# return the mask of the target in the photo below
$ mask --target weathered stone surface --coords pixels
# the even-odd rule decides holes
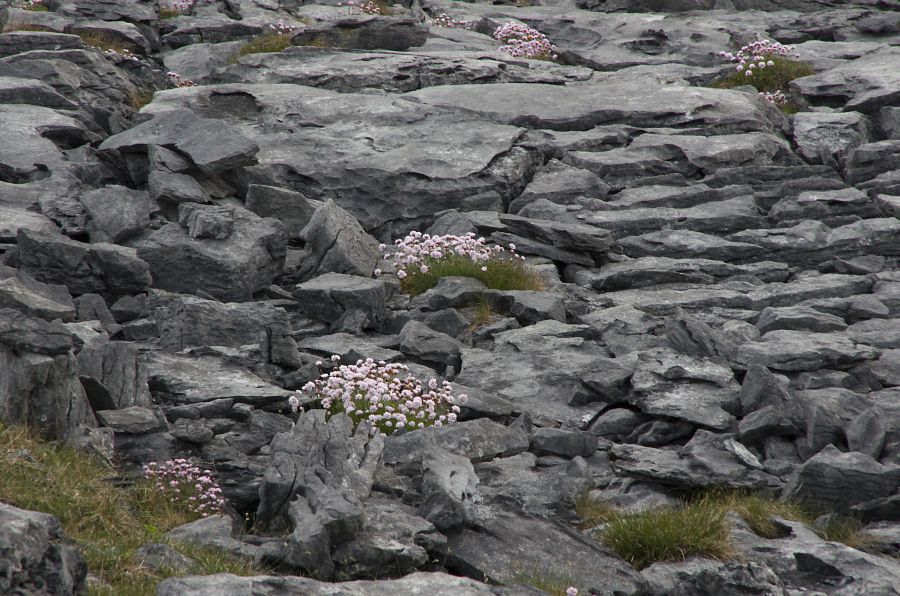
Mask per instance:
[[[141,359],[141,367],[146,373],[150,389],[154,399],[167,404],[195,404],[222,399],[232,399],[236,402],[259,405],[272,404],[285,404],[287,399],[293,393],[265,382],[254,374],[237,367],[226,365],[222,359],[210,356],[194,357],[147,353]]]
[[[894,594],[900,573],[900,566],[890,558],[869,554],[836,542],[827,542],[806,527],[802,523],[776,518],[777,524],[785,529],[786,537],[775,541],[759,538],[742,520],[734,516],[731,520],[731,533],[739,552],[745,557],[763,562],[783,581],[788,584],[801,582],[815,589],[825,590],[834,588],[835,581],[843,583],[837,593],[856,594],[875,593]]]
[[[349,93],[372,89],[394,92],[405,92],[436,85],[476,83],[480,84],[506,82],[558,84],[589,79],[591,74],[587,68],[549,63],[528,63],[491,52],[499,44],[488,36],[458,29],[430,29],[427,44],[415,53],[400,53],[385,51],[356,52],[296,45],[278,53],[251,54],[241,57],[237,64],[228,64],[213,52],[227,48],[195,43],[189,48],[202,56],[187,56],[178,51],[166,54],[166,64],[178,63],[180,67],[172,69],[196,80],[202,78],[211,83],[288,83]],[[467,55],[452,48],[437,50],[430,48],[441,34],[473,36],[486,50]]]
[[[137,235],[149,226],[151,212],[155,210],[147,193],[142,191],[136,191],[120,186],[109,186],[104,188],[87,192],[81,195],[79,199],[89,219],[87,229],[92,242],[118,243]]]
[[[397,435],[391,435],[385,439],[384,454],[384,461],[386,465],[402,466],[418,460],[423,450],[432,445],[436,445],[447,451],[467,458],[476,463],[499,457],[511,456],[527,450],[529,445],[528,438],[521,428],[508,427],[483,418],[476,420],[461,422],[437,428],[428,428]]]
[[[87,565],[75,546],[67,542],[56,517],[44,513],[28,511],[0,502],[0,559],[4,564],[4,572],[0,581],[0,589],[9,594],[50,594],[73,595],[83,593],[86,589]]]
[[[474,580],[438,572],[418,572],[394,580],[364,580],[336,583],[318,581],[304,577],[286,576],[259,576],[243,577],[227,574],[221,574],[168,579],[161,583],[156,596],[211,596],[227,593],[254,593],[263,596],[274,596],[288,592],[302,593],[311,596],[387,596],[405,593],[411,594],[432,592],[436,590],[477,595],[504,596],[537,595],[539,591],[518,587],[506,587],[483,584]]]
[[[473,517],[476,523],[485,516],[490,514],[483,505],[502,508],[507,511],[515,511],[525,515],[543,518],[558,517],[569,521],[577,498],[590,487],[592,469],[582,457],[549,465],[538,465],[538,457],[528,452],[509,457],[500,457],[476,465],[475,469],[481,482],[478,488],[479,503]]]
[[[777,330],[765,334],[759,341],[745,344],[738,349],[737,360],[747,364],[760,364],[778,370],[790,371],[848,367],[860,362],[877,358],[879,351],[873,347],[856,343],[845,335],[834,333],[813,333],[797,331]]]
[[[411,18],[395,18],[365,15],[358,17],[350,17],[305,28],[294,35],[292,41],[295,45],[369,50],[378,49],[401,51],[424,44],[427,30],[423,24]]]
[[[117,151],[121,154],[146,152],[150,145],[166,146],[183,153],[204,173],[213,174],[239,167],[257,164],[256,154],[259,150],[258,145],[245,137],[233,127],[216,120],[204,118],[187,109],[162,112],[151,120],[105,140],[99,147],[104,151]]]
[[[0,265],[0,308],[9,308],[21,311],[27,315],[41,318],[50,321],[58,318],[64,322],[75,320],[75,305],[67,289],[63,286],[41,283],[23,271]]]
[[[108,341],[102,337],[83,345],[77,355],[78,373],[92,406],[95,410],[124,408],[134,406],[149,408],[152,404],[145,371],[139,364],[140,350],[136,344],[124,341]],[[104,396],[98,400],[98,393]]]
[[[798,146],[800,155],[810,163],[842,163],[851,149],[869,141],[871,133],[870,125],[862,114],[855,112],[840,112],[836,113],[820,112],[801,112],[794,118],[794,139]]]
[[[293,292],[294,297],[302,311],[313,319],[327,323],[330,330],[339,333],[344,332],[359,333],[364,329],[378,328],[384,321],[387,316],[386,304],[387,292],[385,283],[381,280],[341,273],[326,273],[296,286]]]
[[[139,244],[137,255],[148,264],[153,277],[153,287],[173,292],[192,293],[202,291],[218,299],[228,301],[248,301],[253,293],[266,286],[281,272],[284,264],[286,239],[281,225],[270,219],[261,219],[249,211],[236,207],[233,210],[233,231],[224,238],[192,237],[182,225],[172,223],[165,225]]]
[[[900,53],[890,47],[880,51],[869,54],[860,58],[813,75],[792,81],[791,86],[812,102],[830,104],[838,102],[846,108],[867,114],[874,113],[882,107],[890,105],[896,99],[898,91],[898,82],[896,65],[900,65]]]
[[[613,466],[626,475],[671,486],[686,488],[696,488],[714,486],[726,486],[734,488],[762,489],[781,486],[773,476],[749,467],[724,448],[723,441],[699,431],[685,447],[674,450],[622,444],[614,446],[610,451]]]
[[[162,292],[154,297],[156,323],[160,333],[160,343],[167,350],[176,352],[192,346],[225,346],[236,348],[250,344],[257,345],[262,361],[289,367],[298,367],[301,363],[287,313],[281,308],[265,303],[223,303],[191,296],[171,295]]]
[[[85,244],[71,240],[62,235],[19,229],[17,237],[19,268],[45,283],[65,285],[74,296],[91,292],[110,295],[119,295],[142,292],[150,286],[152,280],[149,266],[133,248],[103,243]]]
[[[0,418],[132,466],[189,455],[214,472],[231,509],[264,512],[256,531],[242,535],[231,516],[201,520],[172,534],[292,573],[375,582],[322,584],[296,577],[170,579],[159,590],[182,593],[530,593],[415,571],[439,567],[496,585],[542,574],[597,594],[895,594],[895,563],[819,539],[797,524],[776,520],[783,538],[760,539],[729,513],[740,562],[662,562],[638,574],[589,536],[571,532],[583,494],[628,512],[678,504],[678,496],[711,486],[820,494],[829,508],[896,525],[900,430],[898,359],[900,307],[900,184],[896,63],[899,20],[884,0],[841,1],[591,0],[542,3],[416,3],[370,8],[267,0],[194,3],[170,19],[143,0],[47,0],[50,12],[0,6],[0,45]],[[382,467],[366,430],[292,411],[287,399],[300,394],[303,409],[315,403],[301,387],[333,368],[366,357],[405,364],[422,382],[447,380],[469,397],[454,424],[388,436]],[[544,282],[542,291],[491,290],[472,278],[446,278],[417,298],[404,294],[376,249],[411,232],[484,236],[487,245],[515,246]],[[707,87],[733,69],[715,53],[748,43],[756,32],[792,45],[817,74],[794,81],[790,93],[799,110],[789,118],[751,90]],[[550,37],[558,58],[535,61],[507,52],[491,34],[507,21],[526,23]],[[294,45],[281,52],[237,53],[280,18]],[[137,54],[92,47],[98,33]],[[881,524],[877,549],[894,554],[889,525]],[[447,27],[442,12],[471,28]]]
[[[369,428],[363,424],[354,431],[349,417],[344,414],[334,415],[327,423],[323,409],[302,414],[291,431],[276,435],[272,445],[272,459],[260,489],[260,504],[256,518],[259,529],[271,532],[290,530],[291,534],[282,555],[285,563],[329,577],[334,571],[331,549],[339,544],[350,541],[365,523],[364,500],[371,490],[375,470],[382,456],[384,445],[380,435],[369,436]]]
[[[653,596],[663,596],[696,593],[736,593],[778,595],[786,594],[783,584],[773,570],[764,564],[757,563],[723,562],[697,557],[692,557],[681,563],[671,563],[663,562],[655,563],[640,572],[651,586],[647,594]]]
[[[422,472],[421,491],[423,499],[417,510],[417,514],[432,522],[440,531],[467,525],[475,521],[475,502],[479,480],[469,459],[436,446],[428,449],[422,454]]]
[[[603,551],[597,544],[553,522],[501,512],[483,523],[480,530],[464,530],[448,537],[448,563],[476,570],[479,575],[501,583],[515,581],[516,573],[549,573],[552,569],[566,568],[568,582],[610,592],[635,593],[644,586],[644,579],[627,564]]]
[[[649,256],[680,258],[700,258],[727,261],[748,259],[764,252],[763,248],[754,244],[743,242],[731,242],[709,234],[687,230],[662,230],[635,236],[631,236],[619,239],[618,244],[628,256],[635,258]]]
[[[342,94],[303,86],[269,84],[208,86],[158,93],[154,103],[143,109],[162,112],[187,104],[210,117],[227,118],[260,146],[259,165],[249,169],[251,182],[299,190],[312,199],[333,198],[369,231],[390,221],[428,222],[438,211],[461,206],[468,197],[493,190],[504,190],[511,168],[526,167],[530,159],[522,152],[510,155],[508,165],[491,163],[507,154],[523,131],[518,127],[493,124],[467,118],[462,121],[457,113],[429,108],[402,99],[368,94]],[[298,113],[304,114],[303,121],[314,126],[299,126],[288,136],[275,123]],[[259,127],[260,118],[273,125]],[[361,117],[347,120],[347,113],[356,114]]]
[[[894,493],[900,479],[900,465],[883,465],[869,456],[858,452],[842,453],[833,445],[829,445],[798,468],[784,489],[783,496],[801,498],[817,501],[835,511],[847,511],[853,506],[868,500],[888,496]]]
[[[306,226],[299,233],[299,237],[306,242],[310,254],[302,265],[300,277],[307,278],[332,272],[360,276],[370,276],[378,265],[380,257],[377,241],[366,233],[355,218],[335,204],[333,200],[329,200],[314,212]]]
[[[310,221],[316,211],[315,205],[301,193],[282,188],[255,184],[251,184],[248,189],[245,201],[246,208],[262,217],[273,217],[280,220],[284,225],[289,238],[297,238]]]
[[[416,359],[437,365],[445,369],[450,367],[457,371],[460,366],[460,355],[462,344],[452,337],[434,330],[423,323],[416,321],[409,321],[402,329],[399,337],[400,341],[399,348],[401,352]]]
[[[530,437],[531,449],[539,453],[553,454],[568,457],[590,457],[597,450],[597,442],[594,435],[579,431],[571,431],[549,428],[541,428],[535,430]]]
[[[753,117],[760,109],[745,96],[735,92],[696,88],[680,88],[678,93],[673,87],[640,86],[634,83],[617,88],[613,94],[591,85],[566,88],[538,84],[522,85],[499,84],[482,87],[463,85],[423,89],[405,96],[430,105],[450,106],[474,111],[493,121],[505,124],[564,131],[587,130],[600,124],[627,123],[633,126],[675,126],[724,124],[749,131],[762,129],[761,120]],[[718,102],[717,109],[707,113],[697,109],[702,104],[710,100]],[[642,100],[651,93],[666,110],[662,111]],[[508,101],[511,95],[518,97],[515,103]]]
[[[819,311],[807,306],[799,306],[786,307],[766,308],[761,312],[756,324],[762,334],[778,329],[800,331],[827,332],[842,331],[848,327],[842,318]]]
[[[446,538],[440,534],[432,523],[415,514],[415,510],[401,502],[379,497],[366,500],[365,517],[362,528],[350,542],[338,546],[332,555],[337,567],[335,576],[343,580],[384,575],[411,573],[429,562],[429,553],[438,550],[446,544]]]
[[[104,410],[96,411],[95,414],[102,425],[111,428],[116,432],[128,434],[138,434],[158,429],[162,426],[159,420],[152,410],[135,406],[116,410]]]

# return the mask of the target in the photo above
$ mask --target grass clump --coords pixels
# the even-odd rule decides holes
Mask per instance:
[[[789,81],[814,74],[814,69],[809,65],[789,57],[797,58],[793,46],[788,46],[766,39],[760,39],[752,43],[745,45],[735,54],[723,51],[718,54],[736,65],[731,75],[713,82],[711,88],[729,89],[746,85],[753,86],[765,101],[774,105],[787,113],[795,113],[799,108],[787,99]]]
[[[127,92],[127,103],[133,110],[137,111],[151,102],[152,102],[155,93],[153,89],[136,88]]]
[[[273,53],[280,52],[292,45],[292,36],[272,31],[264,33],[253,38],[241,47],[235,55],[231,58],[231,63],[236,63],[239,58],[246,55],[261,53]]]
[[[782,501],[764,494],[738,490],[711,489],[701,493],[698,499],[707,501],[712,504],[737,513],[748,525],[753,532],[760,536],[767,538],[774,538],[781,537],[782,533],[771,520],[775,516],[811,525],[815,518],[807,508],[794,501]]]
[[[735,73],[727,77],[714,82],[709,86],[713,88],[728,89],[745,85],[752,85],[760,92],[773,92],[786,90],[789,82],[795,79],[811,75],[815,73],[814,69],[808,64],[785,58],[772,58],[774,65],[755,72],[750,78],[744,74],[745,71]]]
[[[18,8],[28,11],[37,12],[49,12],[49,7],[45,5],[44,0],[26,0],[17,7]]]
[[[401,289],[414,297],[436,286],[440,278],[451,276],[471,277],[477,279],[490,289],[501,290],[541,290],[544,286],[542,279],[523,262],[517,259],[503,256],[496,256],[481,262],[475,262],[465,257],[453,255],[445,258],[432,260],[427,272],[414,272],[401,280]]]
[[[602,540],[622,558],[638,569],[642,569],[657,561],[681,561],[693,555],[702,555],[722,560],[730,558],[733,554],[725,509],[706,501],[687,503],[680,507],[668,507],[632,514],[616,515],[608,524],[602,533]]]
[[[472,307],[472,318],[468,327],[468,333],[472,334],[480,328],[491,323],[495,316],[495,313],[491,307],[489,301],[483,293],[475,302]]]
[[[148,569],[134,552],[144,543],[161,541],[161,535],[170,529],[199,518],[187,505],[162,498],[150,482],[140,482],[129,488],[115,487],[116,472],[108,463],[71,448],[43,441],[26,428],[0,426],[0,500],[20,508],[48,513],[58,517],[67,536],[75,541],[91,572],[100,581],[90,588],[90,593],[98,595],[153,595],[160,581],[174,573]],[[245,576],[265,572],[247,561],[223,553],[172,542],[172,548],[196,560],[196,567],[189,572],[200,574],[227,572]]]
[[[182,13],[178,10],[174,8],[160,7],[158,10],[158,14],[160,19],[169,19],[181,16]]]
[[[553,596],[566,596],[569,594],[577,594],[578,590],[574,590],[571,581],[559,573],[547,570],[520,570],[513,574],[511,578],[502,582],[506,585],[512,585],[529,586],[535,588]]]
[[[579,494],[576,498],[575,507],[575,512],[581,520],[577,527],[582,530],[587,530],[608,522],[614,519],[617,514],[617,510],[612,504],[602,501],[594,500],[588,491]]]
[[[119,41],[105,34],[97,32],[82,31],[77,34],[86,45],[105,51],[110,51],[122,54],[130,53],[129,49]]]
[[[541,290],[544,286],[542,277],[527,265],[522,256],[515,254],[515,245],[510,244],[508,250],[500,246],[488,247],[484,238],[475,238],[474,232],[464,236],[446,235],[430,235],[414,231],[401,240],[395,241],[394,251],[385,255],[386,260],[393,259],[393,264],[400,280],[401,290],[413,296],[420,294],[436,286],[440,278],[451,276],[471,277],[480,280],[488,289],[505,290]],[[388,248],[384,245],[379,245],[382,253]],[[376,268],[375,275],[381,275],[381,270]]]
[[[844,515],[833,515],[828,517],[824,524],[810,526],[823,540],[842,543],[852,548],[865,551],[871,549],[875,539],[864,531],[862,522],[858,518]]]

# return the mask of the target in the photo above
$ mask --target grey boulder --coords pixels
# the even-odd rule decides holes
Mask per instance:
[[[227,237],[191,237],[188,229],[176,223],[167,224],[138,244],[137,255],[148,264],[153,275],[153,287],[179,293],[196,293],[201,291],[223,301],[247,301],[257,291],[267,286],[283,271],[287,240],[282,225],[271,219],[262,219],[241,207],[234,207],[230,220],[231,232]],[[203,212],[204,207],[191,205],[198,215]]]
[[[72,596],[86,592],[87,565],[75,546],[67,542],[57,518],[48,514],[25,510],[0,502],[0,558],[4,571],[0,578],[0,591],[9,594],[57,594],[61,596]]]

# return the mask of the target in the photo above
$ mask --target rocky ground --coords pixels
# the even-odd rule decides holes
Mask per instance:
[[[900,594],[900,519],[900,13],[896,2],[549,0],[543,7],[434,0],[394,7],[392,17],[358,14],[327,0],[201,0],[185,15],[160,20],[156,3],[134,0],[46,0],[50,13],[0,7],[0,295],[0,421],[30,425],[51,437],[115,456],[125,468],[190,454],[213,465],[235,517],[252,513],[258,531],[236,535],[231,517],[210,517],[173,533],[276,565],[288,575],[248,579],[219,576],[166,580],[158,594],[526,594],[528,589],[485,584],[516,584],[524,572],[552,573],[596,594]],[[757,489],[819,502],[834,512],[858,514],[879,537],[880,556],[826,541],[798,523],[783,521],[784,538],[762,539],[732,520],[742,557],[733,563],[699,559],[635,569],[572,524],[580,493],[633,510],[675,502],[679,494],[708,486]],[[319,372],[314,363],[333,354],[405,362],[421,377],[442,376],[471,397],[458,424],[374,439],[310,413],[293,426],[287,399]],[[473,332],[471,302],[484,288],[468,278],[450,278],[412,300],[390,275],[373,278],[378,245],[413,231],[480,235],[516,247],[548,279],[545,291],[487,292],[496,318]],[[717,54],[753,40],[757,34],[791,44],[817,72],[790,85],[801,112],[789,117],[745,89],[717,90],[702,86],[731,69]],[[53,582],[64,592],[84,579],[71,548],[58,545],[54,519],[3,508],[4,527],[31,528],[37,553],[54,551]],[[490,35],[498,24],[520,20],[546,33],[559,48],[557,62],[511,58]],[[231,59],[243,43],[280,19],[298,29],[288,50]],[[470,29],[435,26],[441,13],[470,24]],[[86,43],[100,36],[120,48],[107,52]],[[295,576],[310,575],[355,583],[337,586]],[[197,84],[173,89],[170,71]]]

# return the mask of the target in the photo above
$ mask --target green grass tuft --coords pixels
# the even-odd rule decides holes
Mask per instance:
[[[578,525],[579,529],[583,530],[587,530],[608,522],[615,518],[617,514],[617,510],[612,504],[602,501],[595,500],[591,497],[589,492],[584,492],[576,496],[575,511],[581,521]]]
[[[0,426],[0,500],[23,509],[45,512],[58,517],[67,536],[76,542],[87,563],[89,571],[101,581],[89,588],[90,594],[115,596],[128,595],[142,596],[155,594],[157,583],[172,573],[152,571],[143,566],[135,555],[135,550],[144,543],[161,541],[161,535],[170,529],[198,518],[187,506],[162,499],[149,483],[141,482],[130,488],[121,488],[111,483],[118,475],[112,467],[85,453],[57,444],[44,442],[25,428]],[[191,573],[202,574],[222,572],[249,575],[264,573],[263,569],[228,554],[171,542],[172,548],[197,561],[197,567]]]
[[[548,570],[517,570],[510,579],[502,581],[506,585],[530,586],[553,596],[566,596],[566,589],[574,585],[570,579],[560,573]]]
[[[874,538],[863,530],[863,523],[858,519],[851,516],[834,516],[829,519],[824,527],[817,527],[813,526],[812,529],[823,539],[829,541],[842,543],[852,548],[864,551],[871,549],[874,542]]]
[[[408,271],[408,276],[401,280],[401,290],[414,297],[434,287],[442,277],[455,276],[471,277],[480,280],[488,289],[503,290],[541,290],[545,287],[541,276],[520,259],[503,256],[498,256],[483,262],[476,262],[465,256],[451,254],[438,259],[429,259],[424,262],[428,267],[428,272]],[[487,271],[482,271],[482,267],[486,267]]]
[[[128,48],[119,41],[105,34],[97,32],[79,32],[78,35],[86,45],[105,51],[111,50],[120,53],[131,52]]]
[[[135,88],[135,89],[127,93],[127,101],[129,106],[136,111],[137,111],[151,102],[154,97],[154,90],[141,88]]]
[[[161,19],[168,19],[177,17],[181,16],[181,12],[176,9],[172,8],[160,7],[158,11],[159,17]]]
[[[693,555],[702,555],[721,560],[730,558],[733,554],[725,509],[710,503],[701,501],[674,508],[661,508],[634,514],[619,515],[610,521],[602,533],[602,540],[622,558],[641,570],[657,561],[681,561]]]
[[[777,517],[801,522],[807,525],[812,524],[814,517],[807,508],[794,501],[783,501],[763,494],[740,490],[710,489],[699,494],[694,500],[703,501],[736,512],[757,535],[767,538],[776,538],[782,535],[770,518]]]
[[[238,51],[236,55],[232,57],[231,62],[236,63],[239,58],[246,55],[258,53],[269,53],[280,52],[292,45],[292,36],[271,32],[256,36],[241,47]]]
[[[774,66],[763,69],[756,69],[755,73],[749,77],[742,72],[738,72],[712,83],[709,87],[724,89],[728,89],[745,85],[751,85],[761,92],[774,92],[779,90],[787,91],[789,81],[816,73],[810,65],[784,58],[773,57]]]
[[[490,323],[497,314],[492,310],[490,303],[485,295],[481,294],[476,302],[471,308],[472,314],[472,318],[469,324],[468,333],[472,334],[480,328]]]

